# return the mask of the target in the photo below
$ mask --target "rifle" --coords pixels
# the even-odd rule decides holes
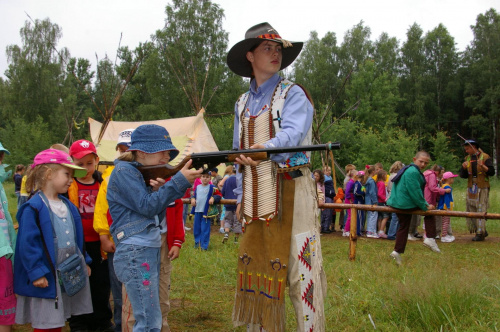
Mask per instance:
[[[216,151],[212,152],[194,153],[185,157],[180,163],[175,166],[167,164],[148,166],[142,166],[137,168],[142,174],[147,185],[149,185],[149,180],[159,178],[167,178],[175,174],[182,169],[185,164],[192,159],[192,168],[198,169],[200,168],[211,169],[222,163],[234,162],[241,154],[254,160],[265,160],[269,158],[271,154],[300,152],[307,151],[325,151],[340,149],[341,144],[337,142],[334,143],[330,143],[315,145],[309,145],[293,147],[259,149],[237,150]]]

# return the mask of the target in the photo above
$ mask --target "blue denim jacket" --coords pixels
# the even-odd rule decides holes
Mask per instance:
[[[375,181],[370,177],[369,176],[365,185],[365,204],[368,205],[376,205],[378,201],[377,196],[377,191]]]
[[[115,160],[115,167],[109,179],[107,191],[107,198],[109,205],[109,209],[113,222],[110,227],[110,231],[116,244],[134,235],[158,226],[154,216],[159,216],[159,220],[162,220],[168,205],[184,195],[185,192],[191,185],[185,177],[179,172],[173,176],[171,180],[154,192],[145,183],[143,176],[137,168],[142,164],[135,162],[130,162]]]

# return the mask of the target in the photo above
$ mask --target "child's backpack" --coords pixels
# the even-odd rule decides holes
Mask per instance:
[[[422,189],[423,189],[426,183],[425,177],[424,176],[418,167],[414,164],[411,164],[404,166],[393,178],[391,181],[394,183],[398,183],[401,178],[408,168],[413,166],[414,167],[419,170],[419,174],[422,176],[424,185],[423,183]]]

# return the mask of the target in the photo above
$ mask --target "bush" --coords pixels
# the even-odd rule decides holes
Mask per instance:
[[[9,151],[12,155],[5,155],[4,162],[8,164],[15,165],[20,164],[27,165],[31,164],[35,155],[39,152],[50,147],[54,143],[52,135],[47,123],[44,123],[42,118],[38,116],[33,122],[28,123],[17,117],[7,121],[4,128],[0,128],[0,141]]]

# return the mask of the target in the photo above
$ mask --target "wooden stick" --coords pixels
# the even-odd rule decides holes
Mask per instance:
[[[393,213],[402,213],[406,214],[427,215],[441,216],[462,217],[474,218],[487,219],[500,219],[500,214],[496,213],[478,212],[453,211],[445,210],[430,210],[426,211],[420,210],[403,210],[397,209],[387,206],[366,205],[358,204],[346,204],[324,203],[319,203],[319,208],[342,209],[356,208],[356,209],[368,211],[379,211]]]

